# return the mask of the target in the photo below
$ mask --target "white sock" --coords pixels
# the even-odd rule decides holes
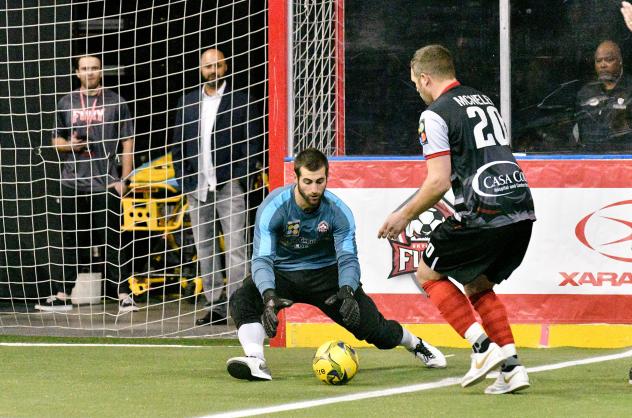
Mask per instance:
[[[517,355],[515,344],[507,344],[501,347],[503,354],[506,359],[512,356]]]
[[[255,322],[257,323],[251,323],[243,324],[238,330],[238,337],[246,356],[252,356],[265,360],[263,347],[263,343],[266,335],[263,327],[261,323]]]
[[[471,346],[475,346],[474,345],[481,336],[482,335],[486,335],[482,327],[478,322],[474,322],[466,331],[465,334],[465,338]]]
[[[419,342],[419,338],[418,337],[414,335],[404,327],[402,325],[403,332],[402,339],[400,343],[400,344],[410,351],[414,350]]]

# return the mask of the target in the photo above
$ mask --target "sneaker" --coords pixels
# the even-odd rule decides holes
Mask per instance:
[[[411,351],[414,355],[424,363],[426,367],[431,368],[444,368],[448,365],[445,357],[440,350],[419,338],[419,342],[413,351]]]
[[[497,344],[492,342],[486,351],[481,353],[471,353],[471,368],[462,379],[461,384],[462,387],[468,387],[480,382],[486,377],[487,373],[500,365],[505,359],[505,357],[501,349]]]
[[[227,360],[227,371],[233,378],[253,381],[272,380],[271,373],[264,360],[262,360],[256,357],[237,357]]]
[[[72,310],[72,305],[69,300],[64,300],[60,299],[55,296],[49,296],[44,303],[36,304],[34,307],[34,309],[46,312],[66,312]]]
[[[122,299],[119,303],[119,314],[130,312],[136,312],[140,310],[133,300],[131,296],[129,296],[124,299]]]
[[[506,372],[500,371],[496,381],[491,385],[485,389],[485,394],[500,394],[513,393],[530,387],[529,378],[525,367],[521,365],[514,367],[512,371]]]

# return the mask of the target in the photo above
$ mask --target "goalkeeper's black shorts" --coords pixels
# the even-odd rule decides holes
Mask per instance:
[[[345,326],[339,311],[341,303],[339,301],[332,305],[325,305],[325,300],[338,292],[338,272],[337,265],[320,269],[296,271],[283,271],[275,270],[275,292],[279,297],[289,299],[296,303],[305,303],[316,307],[335,322],[342,326],[353,334],[358,340],[365,340],[379,348],[388,349],[400,345],[403,333],[401,325],[395,321],[385,319],[371,298],[363,292],[361,285],[356,291],[354,297],[358,303],[360,310],[360,325],[355,329],[350,329]],[[247,323],[260,322],[264,307],[262,298],[252,278],[248,277],[243,281],[243,286],[232,295],[230,301],[230,309],[231,315],[237,327]]]

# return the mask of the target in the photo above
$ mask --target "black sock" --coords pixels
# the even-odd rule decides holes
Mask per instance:
[[[491,342],[489,338],[485,335],[483,335],[473,344],[472,348],[475,353],[479,353],[487,351],[488,348]]]
[[[520,362],[517,355],[512,355],[514,356],[509,357],[505,360],[501,366],[501,371],[504,372],[510,372],[516,367],[520,365]]]

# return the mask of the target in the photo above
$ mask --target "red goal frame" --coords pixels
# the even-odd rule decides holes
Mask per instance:
[[[277,0],[268,2],[268,70],[269,78],[268,83],[269,135],[268,139],[269,149],[269,180],[270,190],[274,190],[292,180],[285,178],[284,164],[286,159],[292,155],[293,151],[288,149],[289,132],[288,127],[289,113],[289,86],[288,45],[291,29],[288,25],[292,0]],[[345,143],[344,136],[345,120],[344,116],[345,106],[345,96],[344,23],[344,0],[335,0],[335,48],[336,70],[335,90],[336,126],[335,152],[338,156],[345,155]],[[277,337],[271,340],[271,346],[285,346],[285,317],[281,311]]]

